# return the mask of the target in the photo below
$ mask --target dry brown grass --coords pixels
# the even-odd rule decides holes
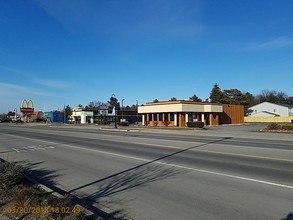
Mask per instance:
[[[2,161],[4,162],[0,162],[0,188],[4,190],[8,193],[10,193],[14,186],[15,186],[22,183],[24,180],[24,168],[19,165],[15,163],[10,163],[6,162]]]
[[[50,195],[36,185],[24,184],[25,180],[24,169],[15,163],[0,162],[0,201],[2,206],[0,212],[1,212],[11,219],[16,219],[20,218],[26,220],[81,220],[88,219],[84,212],[71,203],[71,197],[66,197],[60,198]]]
[[[293,131],[293,124],[291,123],[270,123],[266,128],[266,130],[276,130],[289,131]]]

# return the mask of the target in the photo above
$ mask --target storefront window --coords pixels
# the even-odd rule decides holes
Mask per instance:
[[[170,121],[174,121],[174,113],[170,113]]]
[[[159,121],[163,121],[163,114],[161,113],[157,115],[159,115]]]
[[[153,119],[152,114],[148,114],[149,116],[149,121],[152,121]]]
[[[169,113],[164,113],[164,121],[169,121],[168,114]]]

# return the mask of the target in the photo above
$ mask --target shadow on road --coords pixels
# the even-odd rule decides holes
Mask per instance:
[[[188,151],[192,149],[201,147],[206,146],[210,144],[217,143],[227,139],[232,139],[229,137],[225,137],[218,140],[207,143],[201,144],[194,146],[181,150],[175,152],[149,161],[147,162],[133,167],[122,171],[109,176],[103,178],[84,185],[71,190],[69,191],[72,192],[73,192],[81,189],[92,185],[106,180],[112,178],[113,178],[122,174],[127,173],[145,166],[156,163],[159,164],[161,160],[169,158],[182,153]]]
[[[115,174],[112,178],[108,178],[104,180],[99,181],[98,190],[90,195],[84,195],[82,200],[86,206],[94,206],[102,198],[110,196],[114,194],[119,193],[143,186],[144,186],[152,182],[158,181],[177,175],[183,171],[175,168],[171,168],[165,165],[157,164],[150,164],[148,165],[139,167],[135,169],[130,170],[126,172],[122,172],[118,174]],[[124,219],[125,211],[121,209],[122,210],[115,210],[110,214],[117,219]],[[117,204],[123,202],[117,200],[110,202]],[[106,205],[110,204],[109,200]],[[73,190],[68,192],[73,193]]]
[[[152,182],[162,180],[183,172],[178,169],[172,168],[165,165],[155,164],[150,164],[150,165],[137,168],[128,172],[123,173],[114,176],[111,180],[106,181],[105,180],[103,184],[99,185],[99,190],[93,194],[88,197],[89,199],[96,200],[100,198],[109,196],[113,194],[121,192],[141,186]]]
[[[293,220],[293,213],[292,212],[288,214],[286,218],[280,219],[283,220]]]
[[[49,185],[54,185],[57,183],[53,180],[56,178],[60,176],[60,174],[57,174],[57,171],[55,171],[39,168],[38,166],[45,162],[46,161],[41,161],[33,163],[25,161],[22,161],[20,162],[25,169],[25,173],[26,177],[34,180],[38,180],[36,181],[40,183],[45,183]]]

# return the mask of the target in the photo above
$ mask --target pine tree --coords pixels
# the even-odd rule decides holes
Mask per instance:
[[[202,102],[202,101],[199,97],[194,94],[193,96],[188,99],[191,101],[198,102]]]
[[[213,103],[222,103],[223,101],[223,93],[217,83],[213,86],[213,87],[210,94],[210,101]]]
[[[177,98],[173,97],[168,101],[177,101]]]
[[[117,98],[113,97],[110,97],[110,98],[108,102],[111,107],[111,108],[115,106],[116,110],[120,110],[120,103],[119,103]]]

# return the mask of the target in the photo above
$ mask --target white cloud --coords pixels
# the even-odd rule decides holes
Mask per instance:
[[[51,97],[55,95],[52,93],[30,87],[22,86],[16,84],[4,83],[0,83],[0,97],[1,101],[0,110],[0,114],[3,113],[7,113],[5,112],[10,111],[18,107],[23,99],[30,99],[34,100],[38,99],[43,101],[45,97]]]
[[[0,83],[0,96],[2,99],[3,101],[3,98],[20,97],[32,95],[37,96],[50,96],[49,94],[37,89],[29,87],[21,86],[14,84],[4,83]]]
[[[200,24],[201,10],[202,5],[200,0],[194,0],[183,4],[176,1],[137,1],[125,3],[124,1],[106,2],[102,3],[98,1],[78,1],[66,0],[62,1],[56,0],[35,0],[36,4],[50,16],[60,23],[65,29],[73,33],[87,30],[91,32],[113,34],[123,36],[131,36],[135,35],[146,36],[166,36],[178,38],[184,37],[197,36],[202,33],[202,25]]]
[[[53,80],[51,80],[43,78],[38,77],[34,74],[30,73],[10,67],[0,66],[0,69],[4,70],[6,72],[14,74],[25,78],[27,82],[31,82],[35,84],[36,84],[50,88],[65,88],[72,87],[73,85],[72,83],[68,82]],[[16,83],[15,85],[17,86]]]
[[[269,41],[257,43],[255,43],[245,48],[248,50],[271,50],[276,49],[289,47],[293,46],[293,39],[292,39],[285,37],[280,37]]]
[[[72,83],[61,81],[51,80],[39,78],[34,78],[33,81],[34,83],[44,86],[54,88],[65,88],[72,87]]]
[[[66,0],[62,1],[56,0],[35,0],[35,2],[40,8],[44,10],[44,12],[48,14],[47,15],[51,17],[61,24],[66,30],[73,31],[74,27],[74,26],[79,25],[85,25],[84,24],[86,20],[89,16],[93,16],[93,10],[94,6],[88,6],[90,2],[88,1],[76,2],[78,1]]]

